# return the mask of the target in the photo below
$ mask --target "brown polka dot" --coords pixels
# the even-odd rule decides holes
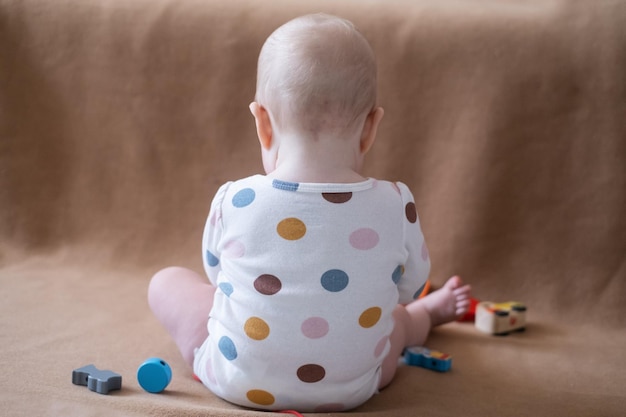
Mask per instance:
[[[370,328],[377,324],[381,316],[382,312],[381,307],[371,307],[363,312],[359,318],[359,324],[364,328]]]
[[[294,218],[286,218],[279,222],[277,226],[277,233],[283,238],[287,240],[297,240],[303,237],[306,233],[306,226],[300,219]]]
[[[254,288],[260,293],[264,295],[273,295],[277,293],[281,290],[282,286],[280,279],[273,275],[265,274],[258,277],[254,282]]]
[[[322,193],[323,198],[329,202],[339,204],[348,202],[351,198],[352,196],[352,192],[345,192],[343,193]]]
[[[411,202],[410,202],[406,204],[405,209],[405,213],[407,218],[410,223],[415,223],[417,220],[417,212],[415,203]]]
[[[317,382],[321,380],[325,377],[325,370],[322,366],[315,364],[308,364],[300,367],[297,372],[297,375],[300,380],[307,383],[313,383]]]
[[[263,390],[256,389],[247,391],[247,398],[252,402],[259,405],[266,406],[272,405],[275,401],[274,396],[270,393]]]

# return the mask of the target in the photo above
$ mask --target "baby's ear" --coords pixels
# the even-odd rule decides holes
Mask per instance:
[[[360,147],[361,152],[363,155],[367,153],[372,146],[376,138],[377,130],[380,123],[384,115],[384,111],[382,107],[376,107],[368,114],[364,124],[363,130],[361,134]]]
[[[263,106],[256,102],[252,102],[249,107],[251,112],[255,119],[257,134],[261,145],[263,149],[267,150],[271,149],[273,132],[272,129],[271,120],[268,112]]]

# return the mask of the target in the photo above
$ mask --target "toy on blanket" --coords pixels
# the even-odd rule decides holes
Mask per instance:
[[[109,370],[99,370],[92,364],[73,370],[72,375],[72,384],[79,385],[87,386],[92,391],[102,394],[107,394],[112,390],[117,390],[121,389],[122,377],[118,374]]]
[[[462,322],[475,322],[476,307],[480,301],[475,298],[470,298],[470,304],[468,310],[463,316],[458,319],[457,320],[457,321]]]
[[[148,358],[143,364],[139,366],[137,373],[137,378],[141,387],[148,392],[153,393],[159,393],[163,391],[171,381],[172,375],[172,371],[170,367],[166,362],[159,358]]]
[[[495,335],[507,335],[511,332],[516,331],[521,331],[525,330],[526,318],[526,306],[520,302],[511,301],[502,303],[482,302],[477,305],[475,325],[481,331]]]
[[[429,349],[425,347],[414,346],[405,349],[404,354],[404,359],[407,364],[413,366],[419,366],[428,369],[443,372],[450,370],[452,362],[452,358],[449,354]]]

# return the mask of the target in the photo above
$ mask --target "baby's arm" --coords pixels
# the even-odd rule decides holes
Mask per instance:
[[[221,186],[214,197],[211,206],[209,214],[206,221],[202,239],[202,248],[203,264],[206,274],[213,285],[217,287],[217,280],[221,267],[221,253],[219,249],[219,244],[221,240],[223,231],[222,204],[226,193],[231,183],[231,181]]]
[[[400,191],[404,209],[403,217],[405,246],[408,253],[408,258],[404,265],[403,272],[398,283],[398,288],[400,295],[399,303],[404,304],[410,303],[420,295],[428,279],[430,268],[430,260],[428,251],[421,228],[417,212],[414,198],[411,192],[405,184],[398,182],[397,184]]]

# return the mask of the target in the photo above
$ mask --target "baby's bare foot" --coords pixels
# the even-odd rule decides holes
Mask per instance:
[[[431,317],[431,326],[433,327],[453,321],[461,317],[467,312],[470,305],[471,288],[470,285],[464,285],[460,277],[454,276],[447,280],[443,287],[423,298],[424,304]]]

